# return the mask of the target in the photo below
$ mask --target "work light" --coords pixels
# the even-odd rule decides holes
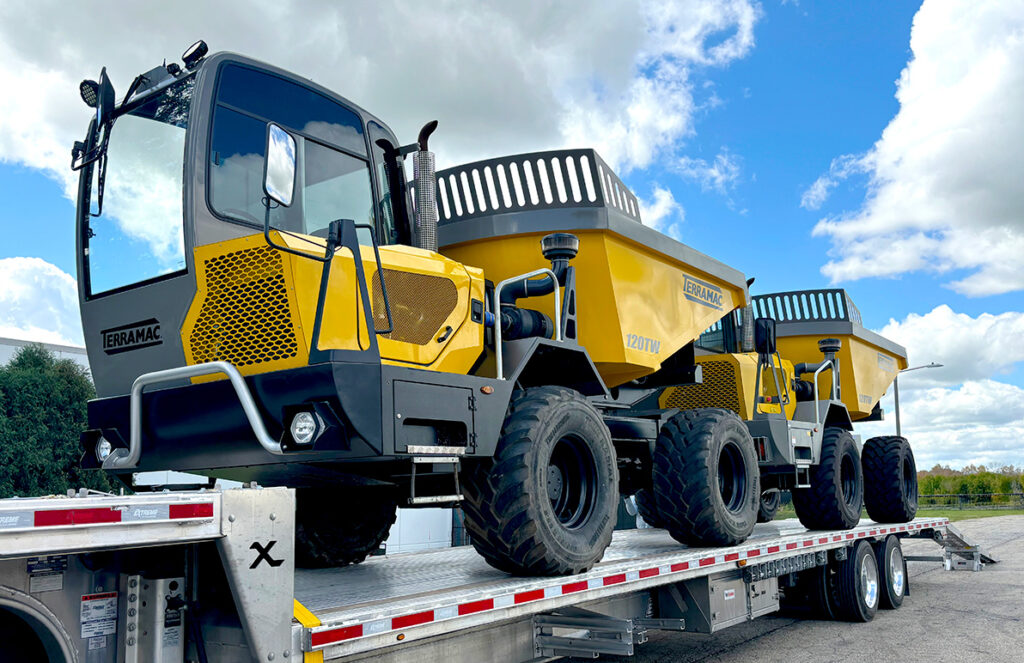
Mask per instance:
[[[80,84],[80,93],[81,97],[87,106],[94,108],[97,106],[98,98],[99,85],[96,81],[88,80],[83,80]]]
[[[299,444],[308,444],[313,441],[318,429],[318,426],[314,415],[309,412],[303,411],[296,414],[292,420],[290,427],[291,434],[295,442]]]

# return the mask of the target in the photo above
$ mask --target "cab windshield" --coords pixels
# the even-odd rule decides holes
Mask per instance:
[[[92,210],[82,210],[88,224],[84,243],[89,295],[95,295],[117,290],[186,270],[183,241],[183,170],[185,142],[195,78],[191,76],[170,86],[118,118],[111,129],[101,210],[94,208],[100,168],[93,164],[89,176],[93,178]]]

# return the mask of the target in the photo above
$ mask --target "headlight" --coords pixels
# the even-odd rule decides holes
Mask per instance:
[[[95,454],[100,463],[104,462],[110,454],[112,450],[112,446],[110,442],[104,438],[100,436],[95,448]]]
[[[296,414],[292,420],[290,427],[290,431],[293,439],[297,444],[308,444],[313,441],[318,429],[317,423],[312,413],[303,411]]]

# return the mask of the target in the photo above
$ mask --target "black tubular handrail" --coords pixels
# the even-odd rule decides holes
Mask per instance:
[[[637,198],[593,149],[568,149],[512,155],[469,163],[436,172],[439,226],[480,217],[509,212],[528,211],[547,209],[609,207],[640,223],[640,207]]]

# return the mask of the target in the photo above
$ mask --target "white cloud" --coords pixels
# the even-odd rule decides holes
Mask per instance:
[[[644,224],[654,228],[677,239],[681,238],[681,225],[685,217],[683,208],[675,199],[672,191],[656,184],[652,192],[653,199],[649,201],[639,199],[641,218]]]
[[[1020,442],[1024,435],[1024,390],[1017,386],[992,380],[977,380],[950,388],[940,387],[900,391],[902,433],[911,443],[919,469],[928,469],[938,464],[959,468],[972,464],[993,467],[1024,464],[1024,447]],[[882,406],[887,413],[887,421],[857,424],[856,429],[865,439],[877,435],[890,435],[894,433],[893,399],[891,395],[883,399]]]
[[[1024,159],[1024,66],[1024,3],[1020,0],[990,0],[968,3],[926,1],[915,17],[909,44],[914,55],[896,83],[900,108],[871,150],[858,159],[870,175],[867,195],[861,209],[823,218],[816,226],[813,234],[833,239],[832,259],[821,270],[834,281],[887,276],[913,271],[949,272],[962,269],[968,274],[947,284],[957,292],[973,297],[1024,289],[1024,187],[1019,186]],[[804,193],[809,207],[823,199],[836,178],[830,175]]]
[[[676,165],[677,170],[685,177],[695,180],[700,184],[703,191],[715,191],[724,195],[733,187],[739,178],[741,169],[738,159],[724,148],[711,162],[699,158],[681,157]]]
[[[828,173],[822,175],[805,191],[801,198],[800,206],[809,210],[818,210],[827,199],[831,192],[839,182],[856,173],[862,173],[866,171],[867,167],[863,156],[851,155],[842,155],[831,162]]]
[[[0,259],[0,336],[31,341],[81,345],[83,341],[79,314],[77,285],[74,278],[53,265],[39,258],[16,257]]]
[[[1017,363],[1024,362],[1024,312],[1007,312],[996,315],[984,313],[974,317],[954,312],[948,305],[940,305],[924,315],[911,313],[902,321],[891,320],[878,333],[906,347],[911,365],[919,365],[933,362],[944,364],[944,368],[913,371],[904,375],[900,382],[909,388],[915,386],[950,385],[993,377],[1011,371]]]

